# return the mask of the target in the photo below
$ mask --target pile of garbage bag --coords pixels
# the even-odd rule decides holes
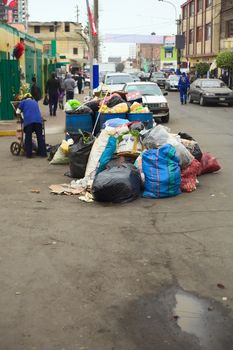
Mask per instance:
[[[82,104],[77,100],[75,99],[67,101],[64,107],[65,112],[68,114],[94,114],[98,112],[103,113],[111,114],[122,113],[149,113],[149,108],[145,107],[138,101],[142,101],[137,94],[129,99],[127,96],[131,94],[121,93],[121,95],[118,93],[114,93],[104,98],[99,98],[95,97],[92,99],[87,101]]]
[[[208,153],[202,151],[196,140],[186,133],[172,134],[168,128],[161,125],[157,125],[147,131],[142,122],[130,122],[124,119],[111,119],[106,122],[105,127],[96,138],[90,133],[80,131],[78,136],[74,139],[63,140],[54,154],[50,155],[50,164],[69,164],[69,176],[75,179],[71,183],[69,192],[82,193],[82,200],[90,201],[94,200],[102,202],[125,203],[134,200],[140,196],[154,199],[177,196],[184,192],[192,192],[196,190],[199,182],[197,178],[201,175],[218,171],[221,167],[217,159]]]

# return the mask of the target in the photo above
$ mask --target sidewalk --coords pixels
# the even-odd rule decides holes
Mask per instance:
[[[54,134],[63,133],[65,130],[65,123],[66,119],[64,110],[57,109],[57,114],[55,117],[49,115],[49,107],[43,105],[43,101],[42,99],[39,103],[40,108],[43,118],[46,120],[45,127],[46,134]],[[0,121],[0,137],[3,136],[15,136],[16,134],[16,129],[17,127],[16,120],[11,120],[13,121]],[[82,101],[83,103],[84,97],[88,95],[88,90],[85,90],[85,93],[81,95],[76,94],[74,99],[78,99],[81,103]],[[65,98],[64,101],[65,103]]]

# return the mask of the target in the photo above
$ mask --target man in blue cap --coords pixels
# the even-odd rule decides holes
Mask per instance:
[[[185,72],[184,71],[180,77],[179,81],[178,86],[180,93],[180,100],[181,104],[186,104],[187,102],[187,91],[190,86],[190,83],[188,77],[187,77]]]
[[[32,156],[32,147],[33,149],[32,140],[32,133],[35,132],[37,137],[38,149],[38,153],[42,158],[47,156],[45,140],[43,134],[42,129],[42,125],[43,121],[39,107],[37,102],[33,99],[31,93],[25,94],[23,99],[20,103],[16,112],[18,114],[23,113],[23,121],[25,137],[25,145],[26,157],[31,158]]]

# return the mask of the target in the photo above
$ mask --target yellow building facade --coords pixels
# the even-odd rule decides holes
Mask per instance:
[[[188,0],[181,6],[182,10],[182,32],[185,37],[185,48],[182,55],[184,60],[189,62],[190,68],[199,62],[205,62],[212,63],[220,50],[220,39],[221,17],[221,0]]]
[[[87,40],[84,33],[83,33],[81,24],[73,22],[28,22],[28,33],[36,37],[43,42],[43,52],[51,56],[56,56],[57,62],[62,64],[67,65],[67,68],[73,65],[82,68],[84,64],[88,62],[88,45]],[[56,52],[54,52],[54,43],[56,43]]]

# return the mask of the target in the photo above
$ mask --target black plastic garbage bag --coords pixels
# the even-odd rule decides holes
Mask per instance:
[[[49,153],[48,157],[48,161],[51,161],[52,160],[60,145],[61,144],[56,144],[58,145],[50,146],[49,152],[47,153]]]
[[[133,122],[129,127],[129,128],[131,131],[136,130],[140,132],[141,131],[145,129],[145,126],[143,122]]]
[[[93,110],[89,107],[85,105],[84,105],[80,107],[79,107],[75,110],[76,114],[93,114]]]
[[[129,202],[134,200],[140,195],[141,183],[141,179],[139,170],[132,165],[123,164],[118,167],[114,167],[103,171],[96,176],[93,185],[93,193],[95,200],[102,202],[123,203]]]
[[[181,138],[182,139],[188,140],[190,141],[194,141],[196,142],[192,148],[190,149],[188,148],[190,152],[195,158],[196,159],[199,161],[201,160],[202,156],[203,155],[199,145],[192,136],[187,133],[179,132],[178,134]]]
[[[191,141],[195,141],[192,136],[187,133],[181,132],[179,132],[178,135],[183,139],[190,140]]]
[[[85,105],[90,108],[93,112],[94,113],[98,112],[100,103],[101,103],[101,100],[94,100],[87,102]]]
[[[86,167],[91,149],[95,140],[94,135],[93,137],[90,133],[84,132],[82,134],[78,134],[76,139],[76,143],[75,143],[71,146],[70,147],[69,155],[70,163],[70,176],[74,178],[80,179],[84,177],[85,173]]]
[[[76,115],[81,114],[79,115],[87,114],[91,114],[92,116],[93,112],[92,109],[89,107],[84,105],[80,107],[78,107],[78,108],[74,110],[70,110],[66,111],[66,114],[72,115]]]
[[[110,109],[111,108],[121,103],[125,103],[125,99],[124,101],[120,96],[114,95],[109,99],[108,103],[107,101],[107,105]]]
[[[196,159],[199,161],[203,158],[202,157],[203,154],[197,142],[194,146],[193,151],[192,149],[191,153],[194,157]]]

